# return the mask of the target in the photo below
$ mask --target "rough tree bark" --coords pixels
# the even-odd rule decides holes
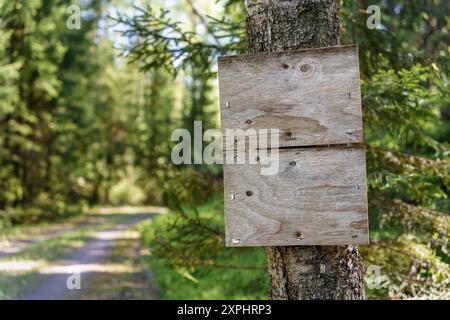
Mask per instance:
[[[364,299],[363,268],[360,254],[357,246],[350,245],[346,246],[305,246],[267,247],[268,269],[270,276],[269,299]],[[278,51],[306,48],[334,46],[339,44],[339,28],[338,5],[336,0],[246,0],[247,20],[247,46],[250,53]]]

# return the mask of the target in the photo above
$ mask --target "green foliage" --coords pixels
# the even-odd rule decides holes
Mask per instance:
[[[393,240],[373,243],[370,247],[362,247],[361,251],[365,258],[365,262],[366,266],[374,265],[381,266],[381,276],[376,280],[380,281],[380,287],[368,291],[368,295],[377,297],[408,298],[414,297],[420,299],[449,299],[450,273],[450,269],[448,263],[437,257],[433,249],[429,248],[412,235],[402,235]]]
[[[430,5],[419,1],[394,3],[387,1],[380,2],[382,30],[369,30],[365,25],[367,16],[363,11],[370,3],[364,0],[362,5],[345,0],[342,12],[342,25],[344,41],[360,43],[360,54],[365,140],[368,145],[367,161],[369,196],[371,246],[361,248],[366,265],[376,265],[382,268],[382,289],[368,291],[369,296],[386,297],[399,297],[446,298],[449,290],[448,276],[450,259],[448,251],[450,196],[449,138],[448,95],[448,64],[450,53],[443,40],[448,34],[449,22],[445,14],[446,1],[437,1]]]
[[[184,299],[188,297],[192,299],[265,299],[268,282],[268,277],[265,267],[265,253],[263,248],[250,248],[232,249],[224,247],[223,238],[223,196],[220,192],[214,196],[208,202],[197,207],[197,212],[188,211],[185,215],[194,216],[205,225],[196,227],[186,219],[180,219],[179,212],[175,211],[153,219],[141,227],[141,232],[144,243],[150,250],[150,267],[154,274],[156,283],[161,290],[163,299]],[[217,228],[218,232],[211,227]]]
[[[373,140],[386,138],[386,134],[396,138],[395,142],[398,146],[405,145],[405,140],[412,135],[416,134],[420,137],[424,135],[420,131],[426,122],[438,120],[438,116],[433,109],[427,106],[427,90],[424,85],[428,77],[426,68],[419,65],[414,65],[410,70],[402,69],[397,72],[387,66],[383,68],[380,64],[380,68],[376,70],[369,79],[363,81],[362,88],[364,117],[368,133]],[[428,141],[420,141],[415,140],[415,144],[423,144]],[[381,126],[384,130],[379,130]]]
[[[68,0],[40,0],[18,1],[0,0],[0,225],[36,222],[40,220],[66,216],[89,204],[106,203],[124,204],[163,203],[171,206],[172,212],[149,223],[143,230],[144,241],[158,260],[150,260],[166,298],[263,298],[267,280],[263,272],[264,252],[259,249],[225,249],[223,242],[223,205],[216,194],[222,184],[220,167],[194,165],[188,168],[170,165],[170,136],[173,129],[182,127],[193,131],[194,120],[202,120],[204,129],[217,127],[216,59],[219,55],[242,53],[246,50],[244,2],[236,0],[219,1],[213,18],[196,8],[197,2],[208,8],[212,3],[187,1],[171,8],[163,1],[163,11],[154,2],[144,9],[127,7],[120,1],[79,1],[83,13],[80,30],[67,30],[66,25]],[[367,268],[374,263],[382,268],[384,288],[368,291],[369,297],[446,297],[450,259],[448,250],[450,199],[449,141],[450,133],[450,50],[447,42],[450,26],[447,1],[382,1],[378,4],[381,8],[381,30],[371,30],[366,27],[368,1],[341,1],[341,43],[359,43],[369,193],[371,246],[361,248]],[[104,16],[116,10],[111,33],[105,25],[112,22]],[[115,43],[124,44],[121,58],[113,47]],[[113,32],[122,29],[124,38],[116,39]],[[133,16],[122,14],[124,5]]]
[[[4,1],[0,1],[0,219],[6,223],[36,222],[42,219],[51,219],[69,214],[76,208],[81,208],[87,203],[111,202],[110,192],[122,202],[129,200],[134,203],[144,201],[140,185],[128,188],[128,196],[118,190],[131,179],[142,181],[142,171],[132,168],[136,162],[134,144],[143,134],[134,130],[134,122],[140,110],[143,93],[136,90],[142,77],[135,66],[126,64],[117,57],[112,44],[114,38],[103,25],[108,22],[103,16],[108,7],[106,1],[83,1],[78,4],[82,10],[81,29],[70,30],[66,27],[67,9],[72,1]],[[154,142],[159,144],[162,137]],[[137,171],[141,176],[135,177]]]
[[[191,69],[205,77],[211,76],[211,68],[218,56],[232,52],[240,52],[244,50],[242,38],[243,34],[242,25],[237,25],[226,19],[216,19],[208,16],[209,21],[204,17],[200,16],[201,22],[206,29],[206,36],[187,30],[178,22],[173,22],[169,15],[169,11],[161,9],[158,13],[149,5],[144,9],[134,7],[139,12],[131,17],[119,13],[116,22],[127,26],[124,35],[130,38],[131,44],[123,48],[124,53],[129,54],[131,61],[141,61],[143,70],[152,70],[160,68],[164,68],[175,74],[179,68],[186,70]]]
[[[86,211],[87,207],[80,204],[69,205],[61,201],[53,202],[42,200],[39,203],[32,207],[28,208],[23,208],[19,207],[2,210],[0,212],[0,229],[9,227],[13,225],[31,225],[43,221],[56,221],[66,219],[70,217],[78,215]]]
[[[58,167],[58,160],[55,156],[55,140],[57,124],[57,113],[56,106],[63,84],[58,75],[59,67],[68,49],[61,41],[61,31],[65,25],[65,2],[31,0],[33,1],[0,1],[0,120],[0,219],[3,224],[18,223],[31,223],[48,218],[55,218],[70,215],[81,208],[81,203],[75,204],[67,203],[62,193],[54,192],[61,185],[56,183],[53,174]]]
[[[112,186],[110,192],[110,198],[111,204],[116,205],[138,205],[143,203],[145,196],[141,188],[137,187],[134,180],[124,179],[120,181],[116,185]]]
[[[342,43],[359,43],[365,137],[368,152],[367,161],[372,246],[361,248],[367,265],[374,264],[383,267],[383,289],[367,291],[370,297],[445,297],[448,287],[449,196],[449,88],[448,77],[450,52],[444,41],[448,38],[449,25],[445,0],[431,4],[419,1],[381,2],[381,30],[371,30],[366,27],[368,1],[342,1],[341,15]],[[149,7],[144,10],[136,17],[121,17],[117,20],[128,27],[126,34],[133,39],[126,52],[134,59],[141,62],[145,70],[164,68],[175,74],[177,70],[194,71],[194,79],[210,78],[214,74],[215,58],[219,55],[243,52],[245,48],[243,4],[235,1],[224,1],[224,13],[227,23],[205,28],[205,34],[200,36],[171,19],[165,11],[159,14]],[[213,232],[218,227],[197,213],[195,199],[188,196],[193,187],[185,188],[181,178],[175,178],[178,182],[166,187],[180,199],[172,219],[164,221],[168,229],[159,236],[165,241],[153,245],[153,252],[174,268],[193,267],[211,251],[215,257],[220,237]],[[197,233],[196,241],[186,241],[187,234]],[[190,182],[203,188],[202,183],[194,179]],[[218,41],[218,31],[226,36]],[[200,59],[204,64],[198,65]]]

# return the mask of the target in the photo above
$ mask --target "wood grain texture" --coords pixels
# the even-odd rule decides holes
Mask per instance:
[[[278,174],[270,176],[260,175],[260,164],[224,164],[225,190],[226,246],[329,245],[368,244],[367,187],[366,183],[365,150],[360,148],[329,147],[331,148],[296,148],[280,149],[280,168]]]
[[[222,128],[225,136],[225,129],[280,128],[280,147],[327,145],[363,142],[359,73],[358,50],[356,44],[318,49],[312,49],[282,52],[251,54],[223,57],[219,58],[219,84]]]

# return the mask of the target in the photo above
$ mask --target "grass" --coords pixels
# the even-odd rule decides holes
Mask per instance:
[[[39,222],[38,224],[32,225],[24,225],[2,226],[0,229],[0,235],[2,238],[7,240],[11,238],[11,239],[16,240],[27,239],[33,236],[42,232],[44,229],[46,232],[54,227],[59,227],[63,224],[76,224],[81,223],[87,220],[91,216],[87,215],[80,214],[71,216],[63,220],[63,222],[59,219],[52,220]]]
[[[216,253],[205,253],[212,265],[206,266],[202,265],[193,267],[170,267],[171,261],[163,256],[154,255],[155,231],[163,231],[178,217],[174,211],[167,214],[159,216],[143,224],[140,229],[144,245],[150,249],[149,267],[154,275],[154,282],[159,288],[161,293],[160,298],[165,299],[267,299],[268,277],[266,270],[266,258],[264,248],[225,248],[224,243]],[[223,229],[223,195],[217,195],[198,208],[198,215],[207,220],[213,221]]]

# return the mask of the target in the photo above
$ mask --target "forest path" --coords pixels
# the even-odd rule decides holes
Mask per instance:
[[[109,258],[113,251],[118,241],[130,239],[127,235],[127,228],[149,218],[149,215],[139,215],[117,225],[113,228],[108,230],[96,232],[85,246],[77,250],[54,265],[48,266],[40,270],[40,273],[47,274],[45,278],[20,299],[31,300],[59,300],[84,299],[84,295],[91,290],[97,290],[93,288],[91,283],[98,277],[105,273],[135,273],[144,271],[142,270],[137,270],[131,265],[116,263],[110,263]]]
[[[8,238],[8,246],[0,246],[0,299],[29,299],[33,300],[72,299],[155,299],[158,295],[152,284],[152,277],[148,267],[148,251],[142,245],[138,228],[139,224],[151,218],[156,214],[166,213],[166,208],[152,207],[128,208],[106,208],[82,218],[51,225],[35,226],[32,233],[28,228],[17,237]]]

